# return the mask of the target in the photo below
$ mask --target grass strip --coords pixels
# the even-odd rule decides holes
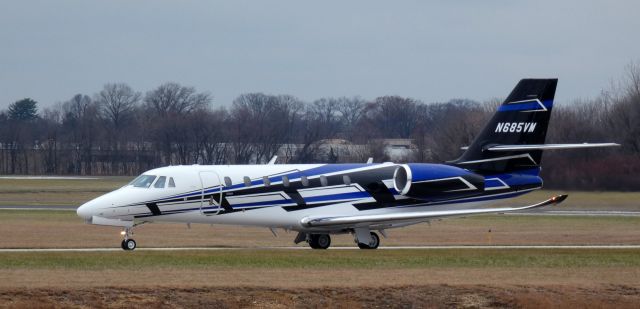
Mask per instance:
[[[480,250],[468,249],[355,251],[277,250],[243,249],[226,251],[209,251],[153,252],[148,251],[126,252],[16,253],[0,253],[0,269],[59,269],[92,270],[158,268],[257,268],[334,269],[409,268],[468,267],[476,268],[493,267],[526,268],[530,267],[553,268],[618,267],[640,267],[640,250],[634,249],[536,249]]]

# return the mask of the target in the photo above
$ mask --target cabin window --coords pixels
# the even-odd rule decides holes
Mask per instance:
[[[174,180],[172,177],[169,178],[168,187],[172,188],[176,187]]]
[[[303,186],[307,186],[309,185],[309,181],[307,177],[308,176],[301,176],[301,182]]]
[[[321,177],[320,175],[320,181],[322,186],[327,186],[328,184],[328,180],[326,176],[322,175]]]
[[[289,185],[290,185],[288,176],[282,176],[282,182],[284,187],[289,187]]]
[[[271,185],[271,184],[270,180],[268,176],[263,176],[263,178],[264,186],[267,187]]]
[[[149,188],[153,182],[156,178],[156,176],[152,175],[141,175],[132,181],[130,184],[131,185],[135,187],[142,188]]]
[[[231,177],[225,176],[224,178],[225,186],[229,187],[232,186],[232,182],[230,178]]]
[[[344,175],[343,177],[343,181],[345,185],[351,185],[351,180],[349,176],[348,175]]]
[[[166,177],[164,176],[159,176],[157,180],[154,185],[154,188],[164,188],[165,186],[166,181]]]
[[[247,187],[250,187],[251,185],[251,181],[249,177],[248,176],[244,176],[243,181],[244,181],[244,185]]]

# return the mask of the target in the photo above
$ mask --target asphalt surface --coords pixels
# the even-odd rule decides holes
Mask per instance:
[[[454,249],[555,249],[640,249],[640,245],[515,245],[511,246],[497,245],[481,246],[397,246],[379,247],[378,250],[431,250]],[[247,250],[314,250],[307,246],[283,247],[274,246],[272,247],[248,247],[244,248],[238,247],[178,247],[156,248],[138,248],[134,251],[224,251]],[[99,252],[124,251],[120,248],[112,247],[114,248],[32,248],[10,249],[0,249],[0,253],[23,252],[31,253],[44,252]],[[328,250],[362,250],[357,247],[332,247]]]
[[[56,210],[71,211],[75,211],[79,206],[58,205],[46,206],[34,206],[22,205],[18,205],[16,206],[0,206],[0,210]]]

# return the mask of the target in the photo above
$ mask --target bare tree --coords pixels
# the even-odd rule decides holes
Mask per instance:
[[[337,109],[340,113],[342,132],[344,136],[348,139],[353,140],[355,135],[355,131],[360,120],[363,114],[363,111],[365,107],[366,101],[359,97],[354,97],[350,98],[344,97],[336,99]]]
[[[98,105],[103,116],[110,121],[114,128],[118,128],[124,120],[130,119],[136,106],[140,101],[142,93],[134,91],[129,85],[122,83],[111,83],[105,85],[101,91],[95,96],[95,100]]]
[[[183,86],[177,83],[170,82],[161,85],[155,89],[148,92],[145,97],[144,101],[148,108],[155,112],[161,117],[166,117],[171,114],[176,114],[181,115],[200,110],[207,107],[211,102],[211,96],[207,93],[200,93],[196,92],[195,88]]]
[[[63,114],[63,129],[71,136],[70,140],[76,153],[68,163],[68,168],[78,174],[92,174],[93,152],[93,147],[96,141],[98,121],[98,108],[88,95],[77,94],[67,101],[62,104]]]
[[[144,99],[145,105],[145,109],[149,112],[148,117],[156,117],[155,121],[149,122],[154,138],[161,146],[160,148],[164,154],[164,164],[172,164],[174,161],[174,146],[178,147],[183,150],[191,146],[184,143],[193,143],[193,140],[185,140],[180,136],[185,137],[183,125],[189,123],[185,120],[189,114],[208,109],[211,102],[211,96],[207,93],[200,93],[196,92],[195,88],[182,86],[176,83],[165,83],[146,94]],[[186,156],[181,155],[182,161],[186,160]]]
[[[262,93],[251,93],[241,95],[234,101],[230,112],[232,125],[234,129],[232,133],[234,161],[238,163],[265,162],[271,158],[291,135],[292,124],[301,103],[295,97],[266,95]]]

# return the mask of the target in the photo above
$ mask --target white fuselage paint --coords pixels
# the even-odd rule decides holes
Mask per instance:
[[[327,205],[291,211],[286,211],[283,206],[297,205],[285,192],[260,192],[259,188],[264,188],[263,184],[255,185],[257,193],[234,197],[233,192],[245,189],[245,176],[254,181],[261,180],[266,176],[273,176],[287,174],[293,171],[306,171],[327,166],[322,164],[304,164],[302,165],[227,165],[209,166],[201,165],[164,167],[147,171],[142,175],[166,176],[165,180],[173,177],[175,187],[156,188],[152,184],[148,189],[128,185],[92,200],[79,207],[77,211],[78,215],[90,221],[93,216],[127,222],[133,221],[226,224],[280,228],[301,231],[323,230],[316,228],[305,228],[300,223],[303,218],[311,216],[322,216],[327,217],[377,214],[480,207],[487,205],[491,201],[471,202],[461,201],[457,204],[439,205],[431,205],[420,203],[399,207],[358,210],[354,205],[376,201],[370,196],[364,196],[365,189],[355,183],[326,186],[317,185],[297,190],[301,197],[310,200],[306,205],[314,205],[313,198],[328,196],[343,196],[340,198],[323,200]],[[217,210],[223,208],[214,201],[201,199],[203,187],[213,187],[222,184],[228,202],[236,211],[217,216]],[[392,163],[362,165],[348,171],[350,173],[388,166],[396,166]],[[160,202],[158,206],[161,215],[151,216],[150,209],[145,203],[170,199],[172,202]],[[343,173],[343,171],[329,172],[306,177],[310,183],[319,183],[318,178]],[[252,204],[270,202],[271,205],[257,209]],[[388,188],[393,188],[391,178],[382,181]],[[289,183],[300,182],[301,178],[291,178]],[[397,193],[394,198],[398,200],[407,199]],[[279,185],[282,181],[271,181],[270,186]],[[190,194],[193,200],[186,200],[181,196]],[[225,186],[225,179],[231,182],[231,186]],[[384,226],[389,228],[406,224]],[[145,217],[138,217],[145,214],[149,214]]]

